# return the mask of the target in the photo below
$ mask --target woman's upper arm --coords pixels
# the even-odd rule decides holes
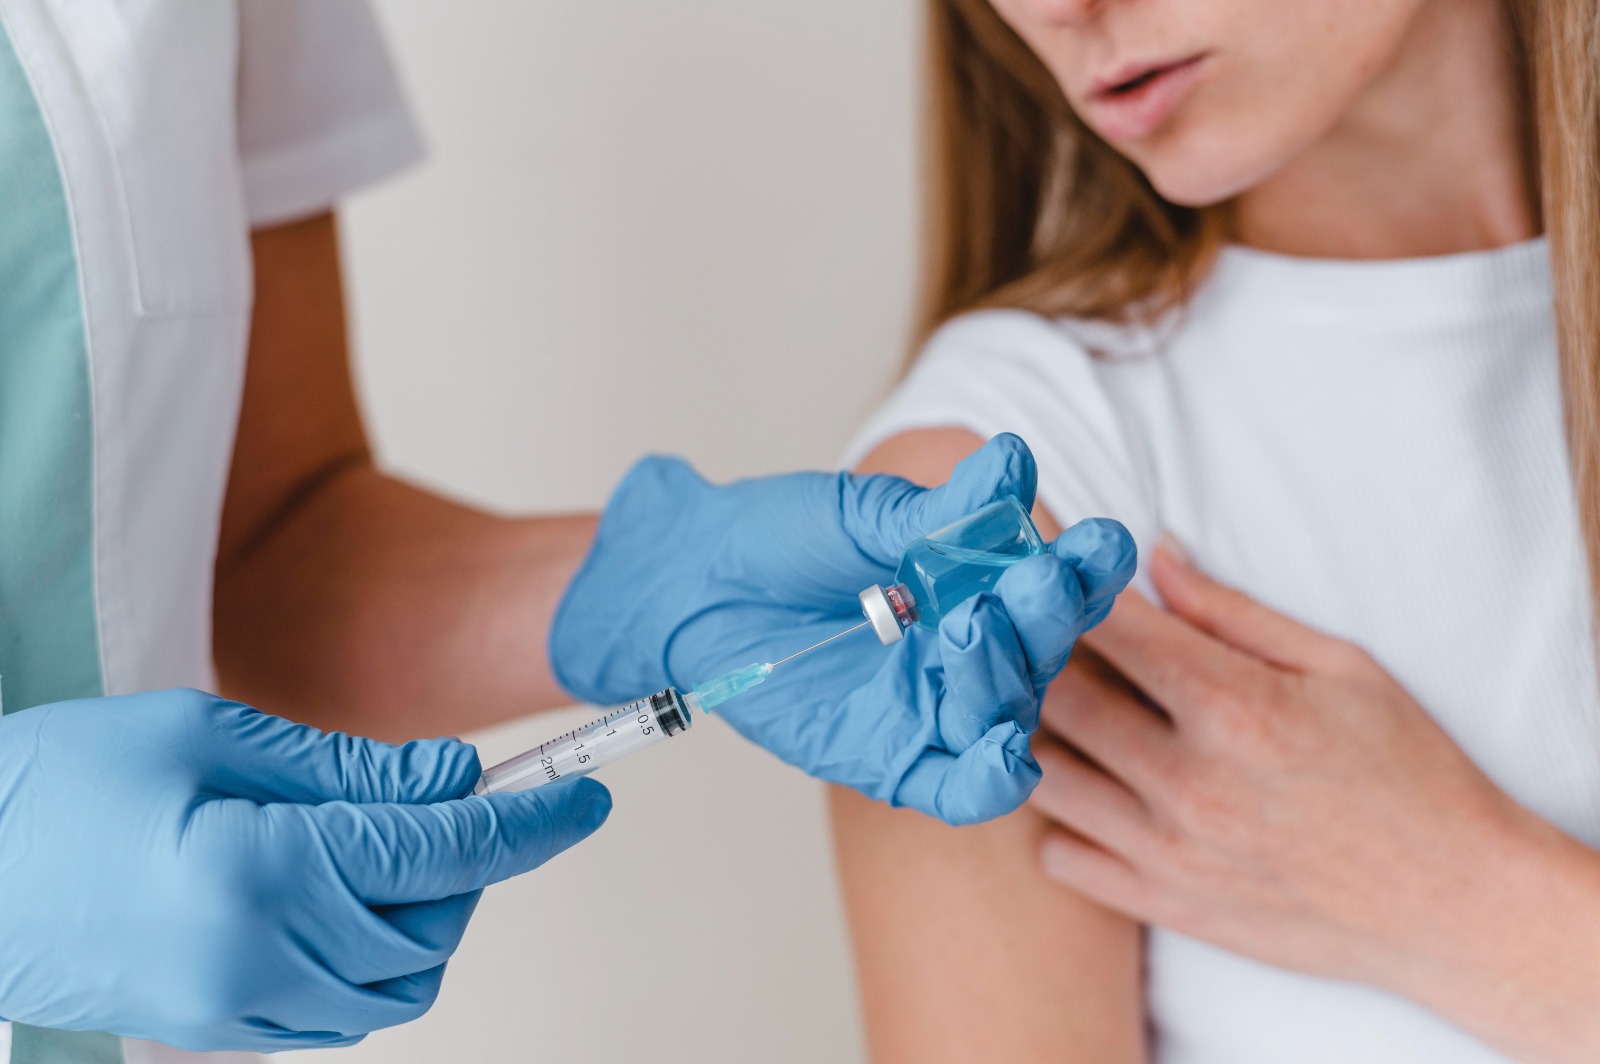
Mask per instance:
[[[957,828],[835,788],[830,800],[836,848],[873,1062],[880,1064],[936,1064],[941,1061],[1003,1060],[1118,1064],[1144,1061],[1140,928],[1043,878],[1035,855],[1044,822],[1028,808],[988,824]],[[885,442],[862,463],[863,471],[893,472],[925,484],[941,483],[956,463],[983,442],[964,430],[911,431]]]

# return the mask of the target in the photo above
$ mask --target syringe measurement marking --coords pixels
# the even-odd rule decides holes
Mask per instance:
[[[554,766],[554,758],[544,756],[547,749],[575,739],[579,733],[590,730],[604,724],[612,724],[634,710],[632,706],[626,706],[587,725],[580,726],[540,745],[538,751],[541,766],[548,781],[555,781],[562,775]],[[637,720],[643,735],[653,734],[652,717],[648,705],[640,711]],[[580,754],[575,758],[579,764],[586,764],[592,759],[592,755]],[[585,748],[581,742],[572,747],[575,752]],[[616,734],[617,728],[613,727],[604,734],[611,736]]]

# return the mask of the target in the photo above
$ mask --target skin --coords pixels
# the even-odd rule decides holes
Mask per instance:
[[[1166,122],[1145,138],[1111,144],[1140,168],[1164,198],[1190,206],[1233,202],[1239,242],[1287,254],[1341,258],[1401,258],[1498,246],[1535,235],[1538,229],[1509,20],[1502,0],[1312,0],[1288,5],[1268,0],[995,0],[993,6],[1054,74],[1069,102],[1093,129],[1090,87],[1133,64],[1161,63],[1204,54],[1201,79]]]
[[[1058,1064],[1129,1064],[1146,1059],[1142,1018],[1140,931],[1138,925],[1050,882],[1037,856],[1050,822],[1036,810],[1026,809],[987,824],[954,829],[908,810],[892,808],[837,786],[829,791],[835,843],[873,1061],[913,1064],[969,1064],[973,1061],[1049,1061]],[[886,443],[862,462],[862,471],[895,473],[922,484],[942,483],[959,460],[983,441],[961,430],[936,430],[906,434]],[[1035,512],[1041,533],[1053,537],[1061,529],[1046,513]]]
[[[1518,805],[1478,770],[1413,698],[1362,649],[1299,624],[1204,576],[1170,548],[1157,547],[1147,566],[1166,611],[1131,591],[1086,642],[1092,651],[1045,710],[1047,728],[1062,741],[1039,745],[1045,775],[1032,804],[1058,823],[1039,846],[1046,874],[1117,910],[1283,967],[1389,989],[1439,1013],[1521,1061],[1592,1061],[1600,1033],[1600,856]]]
[[[1046,773],[1029,810],[975,832],[943,832],[836,793],[832,804],[875,1061],[972,1060],[986,1032],[1006,1041],[1012,1060],[1078,1059],[1076,1036],[1115,1046],[1081,1060],[1141,1060],[1139,987],[1128,979],[1134,924],[1108,926],[1085,898],[1134,921],[1160,924],[1287,968],[1363,982],[1406,996],[1523,1061],[1594,1060],[1600,1027],[1600,857],[1521,808],[1480,773],[1407,692],[1359,648],[1305,628],[1194,571],[1170,550],[1155,550],[1148,565],[1170,613],[1129,593],[1080,650],[1046,701],[1037,752]],[[993,6],[1039,55],[1092,127],[1091,85],[1129,64],[1206,56],[1195,87],[1158,128],[1134,141],[1112,142],[1173,202],[1229,205],[1235,241],[1278,253],[1327,258],[1405,258],[1495,248],[1538,233],[1514,47],[1504,7],[1486,0],[997,0]],[[974,439],[953,429],[909,433],[886,443],[868,464],[914,477],[937,477]],[[1074,1005],[1099,970],[1114,973],[1096,1018]],[[941,990],[930,970],[984,973],[960,984],[979,1004]],[[1018,869],[1011,847],[1028,848],[1059,891]],[[1069,950],[1079,969],[1063,971],[1055,949]],[[1364,869],[1384,868],[1381,893]]]
[[[587,550],[597,519],[592,515],[512,520],[465,507],[385,475],[375,466],[352,387],[335,219],[330,214],[253,234],[255,297],[242,411],[226,500],[215,576],[215,655],[226,694],[315,726],[396,741],[423,736],[461,733],[569,701],[551,674],[543,648],[558,598]]]

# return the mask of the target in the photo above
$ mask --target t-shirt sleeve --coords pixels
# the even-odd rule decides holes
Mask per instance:
[[[1021,311],[986,311],[966,315],[945,325],[931,338],[910,373],[858,433],[847,451],[847,464],[854,465],[881,442],[910,431],[938,428],[963,428],[985,439],[1002,432],[1014,432],[1028,443],[1038,463],[1038,502],[1064,527],[1090,516],[1114,517],[1126,524],[1143,551],[1161,533],[1153,485],[1137,446],[1089,351],[1056,323]]]
[[[253,228],[287,222],[323,211],[357,188],[396,173],[423,157],[423,145],[374,15],[366,0],[240,0],[240,57],[238,134],[247,208]]]

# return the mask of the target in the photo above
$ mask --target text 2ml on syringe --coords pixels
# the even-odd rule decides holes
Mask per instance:
[[[994,587],[1006,567],[1045,550],[1042,539],[1022,503],[1009,495],[915,541],[906,548],[892,587],[873,586],[859,593],[865,621],[775,662],[752,664],[699,684],[684,694],[671,687],[614,710],[593,721],[485,770],[474,792],[479,794],[525,789],[587,774],[637,751],[689,730],[695,710],[707,711],[764,682],[776,667],[868,626],[885,646],[899,640],[912,624],[935,632],[942,618],[960,602]]]

